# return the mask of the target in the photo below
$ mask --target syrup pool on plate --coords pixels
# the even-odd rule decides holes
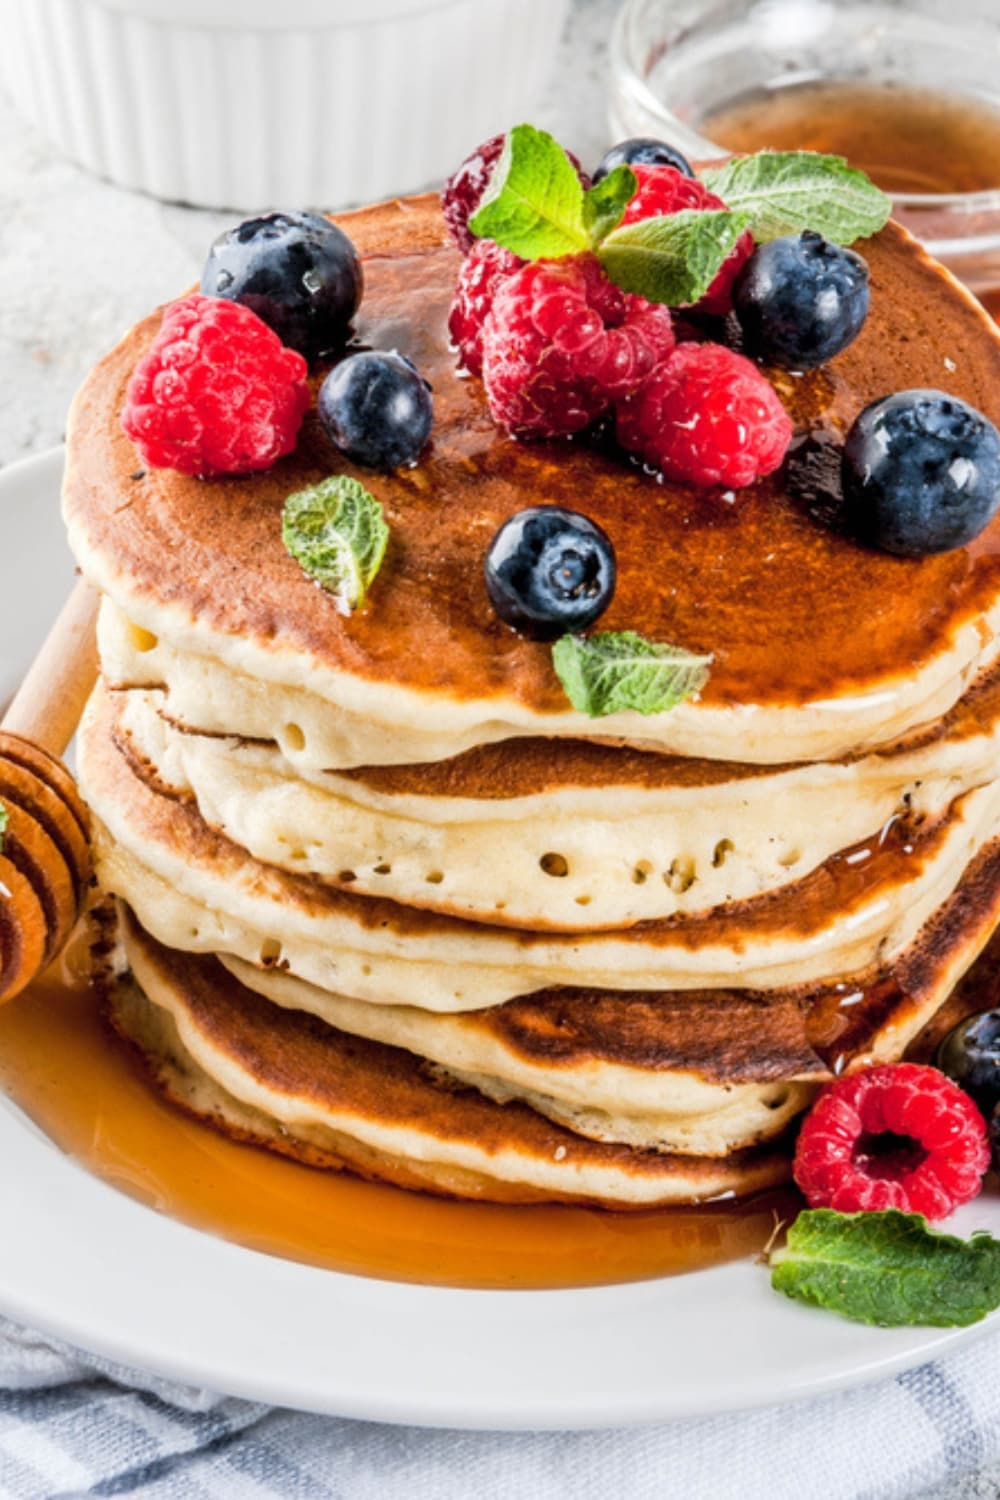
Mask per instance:
[[[453,1286],[538,1288],[595,1285],[674,1274],[760,1254],[779,1223],[795,1215],[798,1200],[790,1190],[763,1194],[740,1205],[721,1203],[700,1208],[628,1212],[555,1205],[511,1206],[453,1201],[303,1166],[264,1150],[231,1141],[174,1107],[151,1088],[131,1052],[104,1024],[94,992],[53,971],[0,1010],[0,1086],[62,1150],[100,1178],[163,1214],[265,1253],[355,1274]]]

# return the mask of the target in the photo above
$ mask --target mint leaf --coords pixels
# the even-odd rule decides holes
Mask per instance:
[[[383,561],[390,533],[381,506],[357,479],[337,475],[289,496],[283,511],[282,534],[284,545],[309,577],[334,596],[342,613],[346,614],[363,604],[368,590]]]
[[[695,303],[705,293],[750,220],[746,215],[725,210],[688,210],[638,222],[613,230],[596,251],[601,264],[609,278],[624,291],[642,295],[648,300],[676,307]]]
[[[566,635],[556,642],[552,650],[554,668],[574,709],[595,718],[627,710],[647,715],[670,709],[700,689],[706,681],[711,657],[696,655],[672,645],[651,642],[634,631],[600,632],[588,637]]]
[[[762,242],[810,229],[841,245],[876,234],[885,225],[891,210],[891,200],[860,170],[850,167],[843,157],[805,151],[791,152],[761,151],[751,156],[736,158],[703,174],[704,183],[734,211],[745,212],[756,242]]]
[[[525,259],[556,258],[591,248],[591,240],[584,226],[584,193],[576,171],[562,147],[547,133],[525,123],[511,128],[487,189],[475,214],[469,219],[469,228],[475,236],[488,238]]]
[[[1000,1242],[985,1233],[976,1233],[968,1240],[929,1231],[925,1217],[894,1210],[843,1214],[827,1209],[802,1211],[789,1231],[786,1247],[771,1253],[772,1286],[785,1295],[838,1313],[853,1320],[880,1326],[967,1326],[1000,1306]]]
[[[597,245],[618,226],[629,202],[636,192],[638,180],[631,168],[623,164],[616,168],[585,193],[583,203],[583,222],[593,244]]]

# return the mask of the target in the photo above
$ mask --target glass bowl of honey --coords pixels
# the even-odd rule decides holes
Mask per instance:
[[[894,216],[916,235],[1000,317],[1000,0],[828,0],[627,0],[618,15],[612,41],[611,124],[615,137],[652,136],[667,140],[695,161],[762,149],[811,149],[845,155],[894,197]]]

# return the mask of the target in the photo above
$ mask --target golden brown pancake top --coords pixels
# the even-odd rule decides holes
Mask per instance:
[[[70,447],[67,514],[141,596],[183,606],[216,633],[254,637],[311,655],[332,670],[464,699],[497,695],[546,714],[568,708],[546,646],[521,639],[492,613],[482,582],[483,556],[498,525],[528,504],[558,504],[583,511],[609,531],[619,556],[619,588],[600,628],[629,629],[715,655],[705,704],[796,703],[864,690],[920,667],[1000,593],[1000,518],[967,548],[924,559],[902,559],[854,544],[815,520],[789,495],[783,472],[756,485],[735,505],[711,493],[657,481],[617,457],[576,442],[519,443],[502,432],[489,416],[481,383],[458,375],[445,321],[459,261],[447,240],[435,198],[429,195],[340,216],[365,259],[366,292],[356,342],[410,355],[434,388],[435,422],[431,445],[417,467],[387,476],[352,466],[334,449],[310,411],[295,453],[262,475],[204,481],[145,467],[119,425],[127,379],[160,325],[158,314],[146,319],[98,366],[81,393]],[[772,372],[800,433],[840,436],[864,404],[895,390],[918,386],[940,387],[970,402],[1000,424],[1000,341],[983,313],[896,226],[859,246],[871,269],[872,311],[857,341],[828,366],[800,377]],[[387,557],[365,610],[345,619],[283,549],[280,516],[287,495],[336,472],[355,474],[384,505],[392,533]]]

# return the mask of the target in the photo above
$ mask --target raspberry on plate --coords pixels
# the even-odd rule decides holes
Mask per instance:
[[[481,239],[474,242],[461,268],[449,317],[449,334],[458,351],[460,362],[469,373],[479,376],[482,372],[482,330],[498,288],[505,279],[525,264],[521,258],[490,240]]]
[[[625,225],[686,210],[718,210],[726,208],[726,204],[699,181],[668,165],[654,166],[635,164],[631,167],[638,180],[638,188],[627,206],[622,221]],[[695,306],[697,312],[726,316],[733,308],[733,285],[740,271],[753,252],[754,242],[752,234],[745,230],[723,264],[708,289]]]
[[[200,476],[248,473],[265,469],[293,450],[310,395],[306,381],[307,365],[302,355],[283,346],[276,334],[250,309],[236,302],[195,294],[167,307],[159,333],[136,367],[127,388],[122,425],[148,465]]]
[[[843,1212],[895,1209],[923,1214],[930,1220],[945,1218],[954,1208],[976,1196],[990,1161],[986,1122],[974,1102],[935,1067],[903,1063],[877,1066],[830,1084],[822,1091],[800,1130],[794,1164],[794,1178],[811,1207],[827,1207]]]
[[[442,211],[452,239],[463,253],[468,252],[474,242],[474,237],[468,229],[468,222],[478,207],[502,152],[506,136],[500,133],[478,146],[459,166],[447,181],[441,195]],[[576,169],[584,189],[590,186],[590,180],[576,156],[567,151],[566,155]]]
[[[637,391],[617,406],[617,433],[621,445],[672,480],[704,487],[722,485],[740,489],[780,467],[792,437],[792,422],[772,386],[750,360],[720,345],[687,343],[678,346]]]
[[[483,377],[493,418],[515,436],[541,438],[568,435],[585,428],[618,401],[636,391],[674,347],[674,335],[669,309],[621,291],[607,279],[594,255],[585,255],[531,263],[501,281],[483,329]]]

